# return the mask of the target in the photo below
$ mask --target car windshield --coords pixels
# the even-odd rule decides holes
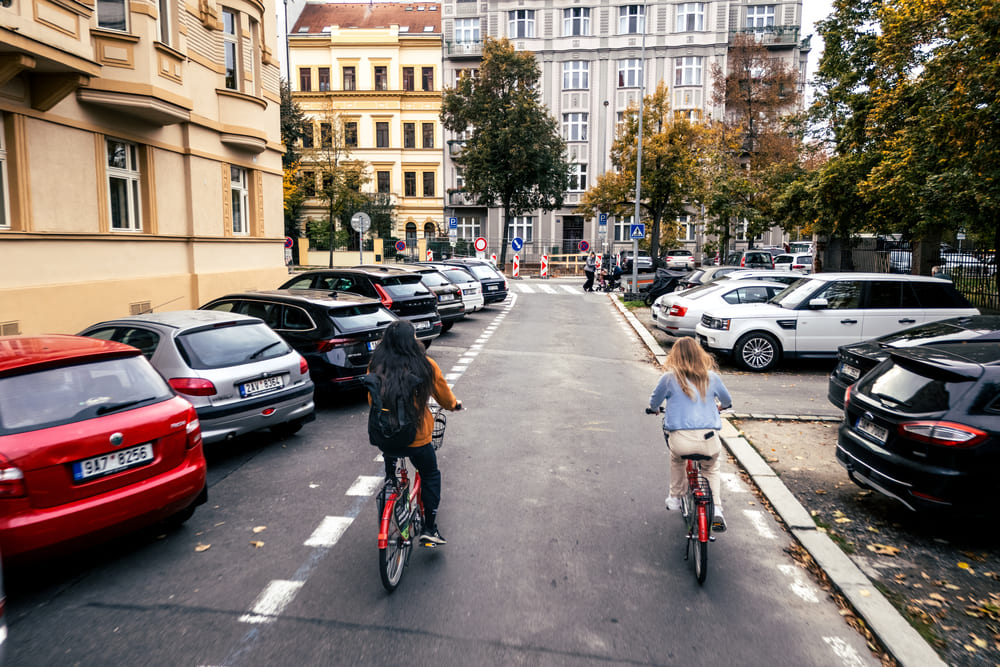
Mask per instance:
[[[859,391],[865,395],[873,398],[891,409],[910,414],[944,412],[954,405],[975,383],[973,379],[957,382],[931,376],[931,373],[916,372],[897,364],[893,364],[859,383]]]
[[[76,422],[169,399],[175,394],[163,379],[141,355],[53,368],[0,378],[0,435],[12,434]]]
[[[329,311],[330,318],[339,333],[351,333],[366,330],[383,328],[398,318],[392,313],[379,305],[374,303],[354,306],[347,308],[336,308]]]
[[[814,293],[819,286],[820,281],[809,278],[801,278],[792,283],[781,292],[776,295],[769,302],[787,309],[795,309],[807,298]]]
[[[177,347],[187,364],[193,369],[210,369],[241,365],[282,356],[289,353],[291,349],[276,333],[264,324],[250,321],[246,323],[227,323],[223,325],[197,329],[183,333],[176,338]]]
[[[479,280],[495,280],[499,277],[496,272],[487,266],[483,265],[470,265],[469,269]]]
[[[452,284],[442,274],[437,271],[425,271],[420,273],[423,284],[429,287],[446,286]]]
[[[380,284],[390,296],[395,299],[406,298],[417,296],[425,296],[429,293],[423,284],[419,275],[413,274],[414,275],[394,276],[385,276],[380,280]]]
[[[446,268],[441,272],[452,282],[458,284],[472,282],[476,282],[476,278],[469,272],[463,269],[455,268]]]
[[[696,283],[701,281],[701,277],[705,275],[705,271],[700,269],[694,271],[688,276],[684,279],[685,282]]]

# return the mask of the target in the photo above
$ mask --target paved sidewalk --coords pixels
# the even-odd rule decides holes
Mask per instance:
[[[720,434],[724,445],[766,498],[791,534],[810,555],[840,593],[845,597],[888,653],[901,665],[908,667],[933,667],[945,665],[935,651],[899,613],[870,580],[826,534],[818,530],[811,516],[764,460],[727,419],[723,419],[723,427]],[[613,294],[609,296],[660,365],[666,360],[666,353],[648,329]],[[743,419],[831,420],[840,422],[839,418],[804,415],[742,415],[732,417]]]

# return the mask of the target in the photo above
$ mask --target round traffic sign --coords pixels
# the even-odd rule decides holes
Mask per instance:
[[[394,245],[395,249],[399,252],[405,251],[406,247],[406,244],[404,240],[399,240]]]
[[[292,248],[293,246],[293,239],[290,237],[286,237],[284,243],[284,247],[287,248]]]
[[[588,241],[584,240],[579,242],[579,246],[578,246],[580,251],[585,253],[589,251],[590,249],[590,245]]]
[[[516,237],[512,240],[511,244],[514,251],[520,251],[523,246],[523,241],[521,237]]]
[[[486,239],[482,237],[477,237],[474,242],[474,246],[475,250],[480,251],[485,251],[487,247],[487,243]]]
[[[370,216],[366,213],[362,212],[357,212],[352,216],[350,224],[355,231],[361,233],[367,232],[371,224]]]

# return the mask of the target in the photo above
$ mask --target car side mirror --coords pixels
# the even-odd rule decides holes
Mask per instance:
[[[829,307],[829,301],[825,298],[816,298],[810,300],[808,305],[810,309],[825,309]]]

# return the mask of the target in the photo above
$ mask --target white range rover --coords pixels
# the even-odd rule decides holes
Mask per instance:
[[[731,356],[738,366],[751,371],[771,370],[781,359],[835,357],[839,346],[873,338],[918,324],[953,317],[980,314],[950,281],[923,276],[873,273],[818,273],[802,278],[764,304],[741,304],[713,309],[703,315],[695,331],[698,341],[708,351]]]

